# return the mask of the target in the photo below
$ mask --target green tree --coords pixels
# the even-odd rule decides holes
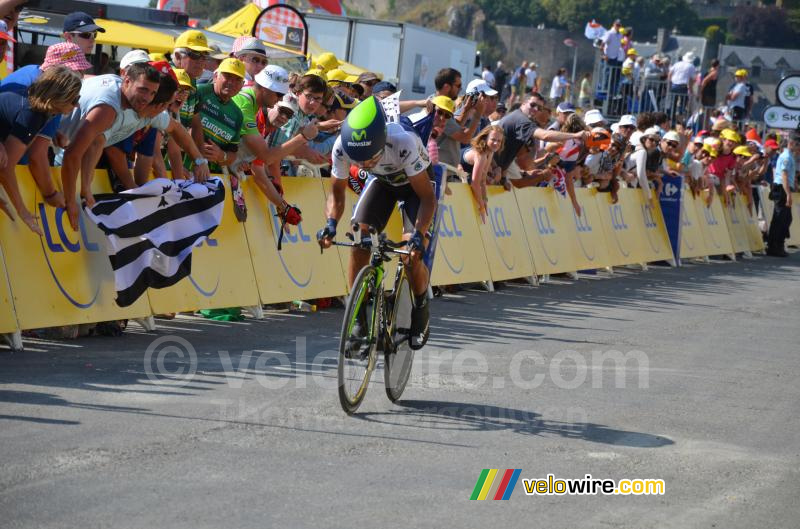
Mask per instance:
[[[728,26],[729,39],[733,44],[782,48],[790,48],[795,46],[799,36],[789,24],[789,20],[785,10],[774,6],[759,7],[755,6],[745,6],[736,8],[733,14],[729,19]]]
[[[571,31],[581,31],[589,20],[595,19],[608,27],[614,19],[620,18],[625,26],[633,26],[636,39],[646,39],[655,37],[658,28],[676,29],[682,33],[695,33],[698,17],[685,0],[542,0],[542,5],[549,15],[551,23],[559,27],[563,27]]]

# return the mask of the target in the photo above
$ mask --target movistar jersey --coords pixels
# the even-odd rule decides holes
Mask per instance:
[[[430,165],[427,150],[417,135],[407,131],[400,125],[390,122],[387,126],[387,137],[384,152],[377,165],[368,171],[379,180],[394,186],[400,186],[409,183],[408,177],[421,173]],[[348,179],[350,175],[350,167],[351,161],[343,150],[341,136],[338,137],[333,147],[332,176],[341,179]]]

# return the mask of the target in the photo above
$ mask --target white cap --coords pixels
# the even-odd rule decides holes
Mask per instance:
[[[677,132],[672,130],[664,134],[664,135],[662,139],[666,141],[674,141],[680,143],[680,138]]]
[[[282,107],[286,108],[290,110],[296,114],[299,110],[299,106],[295,97],[291,94],[287,94],[283,100],[279,101],[276,105],[276,107]]]
[[[584,122],[589,126],[606,121],[599,110],[593,109],[586,112],[584,116]]]
[[[693,62],[695,58],[695,54],[693,52],[689,51],[683,55],[682,60],[686,62]]]
[[[467,86],[465,94],[483,93],[489,96],[493,96],[498,94],[498,92],[490,87],[487,82],[481,79],[473,79]]]
[[[652,126],[644,131],[643,136],[652,136],[657,138],[660,139],[662,131],[661,130],[658,126]]]
[[[254,80],[257,84],[276,93],[285,94],[289,91],[289,80],[287,71],[282,67],[275,65],[269,65],[255,75]]]
[[[639,130],[635,130],[637,131],[634,131],[629,140],[632,145],[636,146],[640,145],[641,141],[640,140],[644,133]]]
[[[619,123],[613,123],[610,128],[612,133],[616,133],[615,134],[619,132]]]
[[[122,58],[120,62],[120,69],[125,69],[133,64],[150,62],[150,58],[147,52],[143,50],[139,49],[135,49],[126,53]]]
[[[632,126],[637,127],[637,120],[635,116],[628,114],[626,115],[622,115],[618,123],[619,126]]]

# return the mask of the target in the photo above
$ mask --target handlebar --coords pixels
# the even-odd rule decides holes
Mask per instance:
[[[396,242],[388,239],[385,233],[378,234],[377,241],[374,240],[375,230],[371,228],[369,237],[363,237],[360,242],[355,242],[353,234],[347,231],[346,236],[352,242],[342,242],[332,241],[333,246],[353,247],[380,253],[381,255],[388,254],[395,254],[408,256],[411,252],[407,250],[397,250],[399,248],[407,245],[407,241],[402,241]]]

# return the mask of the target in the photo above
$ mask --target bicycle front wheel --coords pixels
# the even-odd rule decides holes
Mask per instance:
[[[410,284],[404,270],[400,270],[396,281],[389,321],[387,326],[388,342],[384,352],[384,368],[385,390],[388,398],[393,402],[397,402],[401,397],[410,378],[414,355],[414,351],[410,346],[409,341],[413,300]]]
[[[380,307],[376,306],[380,301],[382,293],[378,292],[376,267],[366,266],[357,275],[347,301],[340,339],[338,368],[337,366],[339,400],[344,411],[349,415],[354,413],[362,402],[367,390],[371,374],[376,362],[375,320]]]

